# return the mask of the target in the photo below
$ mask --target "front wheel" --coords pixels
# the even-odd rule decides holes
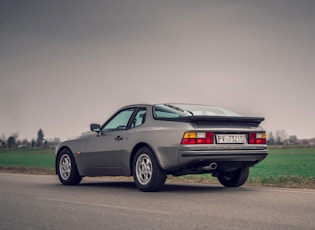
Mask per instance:
[[[249,174],[249,168],[242,168],[244,169],[240,169],[233,172],[223,172],[219,174],[218,179],[221,184],[226,187],[237,187],[241,186],[247,181]]]
[[[80,183],[83,177],[79,175],[75,161],[71,151],[68,149],[63,149],[58,156],[56,165],[57,167],[57,172],[60,182],[64,185],[76,185]]]
[[[134,180],[136,185],[141,191],[148,192],[158,191],[164,184],[167,176],[165,172],[161,170],[161,169],[151,149],[147,147],[141,147],[137,152],[133,160],[133,174]]]

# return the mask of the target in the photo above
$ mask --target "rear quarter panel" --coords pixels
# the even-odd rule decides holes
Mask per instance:
[[[128,137],[128,139],[125,143],[124,149],[127,151],[133,148],[137,143],[143,143],[149,146],[154,152],[158,162],[162,169],[166,170],[170,170],[174,169],[178,167],[179,159],[179,151],[181,143],[181,140],[186,129],[192,129],[192,126],[190,124],[181,122],[175,122],[155,120],[151,120],[151,121],[137,128],[130,130]],[[129,159],[124,159],[125,165]]]

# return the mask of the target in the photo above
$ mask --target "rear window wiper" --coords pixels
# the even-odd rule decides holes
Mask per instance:
[[[176,110],[186,114],[187,116],[187,113],[193,116],[194,115],[191,111],[187,110],[185,110],[176,106],[169,104],[163,104],[168,107]]]

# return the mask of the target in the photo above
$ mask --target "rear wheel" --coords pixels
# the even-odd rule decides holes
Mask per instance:
[[[82,179],[83,178],[79,175],[75,161],[71,151],[68,149],[62,149],[60,153],[57,160],[57,172],[60,182],[65,185],[76,185],[80,183]]]
[[[242,168],[244,169],[240,169],[233,172],[223,172],[219,174],[218,179],[221,184],[226,187],[237,187],[241,186],[247,181],[249,174],[249,168]]]
[[[141,147],[137,152],[133,160],[133,175],[136,186],[142,191],[149,192],[158,191],[164,184],[167,176],[165,172],[161,170],[161,169],[151,149],[147,147]]]

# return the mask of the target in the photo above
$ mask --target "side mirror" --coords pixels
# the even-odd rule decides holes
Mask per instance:
[[[91,124],[90,125],[90,130],[94,132],[100,133],[101,129],[100,125],[98,124],[93,124],[95,123]]]

